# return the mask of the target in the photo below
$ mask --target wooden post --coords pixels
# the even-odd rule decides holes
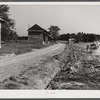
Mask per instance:
[[[4,22],[0,17],[0,49],[1,47],[1,23]]]

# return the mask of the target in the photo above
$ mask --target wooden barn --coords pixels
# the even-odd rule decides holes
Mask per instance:
[[[52,38],[47,31],[39,26],[39,25],[36,24],[27,30],[28,32],[28,41],[29,43],[38,44],[46,44],[51,41],[52,41]]]

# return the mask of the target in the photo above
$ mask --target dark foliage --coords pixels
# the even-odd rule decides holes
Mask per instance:
[[[4,21],[4,23],[2,23],[1,32],[1,40],[3,41],[7,41],[12,40],[10,39],[16,40],[18,36],[15,31],[14,27],[15,25],[15,21],[11,18],[10,17],[9,11],[10,7],[9,9],[8,5],[0,5],[0,19],[1,17]]]
[[[100,40],[100,35],[95,34],[91,33],[87,33],[79,32],[77,34],[73,33],[69,34],[71,33],[63,34],[59,35],[59,40],[61,40],[68,41],[70,37],[71,38],[74,38],[76,40],[74,41],[78,43],[79,42],[93,42],[99,40]]]
[[[28,36],[20,36],[19,35],[18,40],[28,40]]]
[[[63,40],[68,41],[70,36],[70,34],[68,32],[67,34],[63,34],[59,36],[59,40]]]
[[[60,29],[58,26],[51,25],[50,28],[48,28],[50,34],[53,38],[54,42],[56,42],[58,38]]]

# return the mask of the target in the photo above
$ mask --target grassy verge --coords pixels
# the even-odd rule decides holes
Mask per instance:
[[[43,46],[45,45],[37,45],[31,44],[27,44],[23,43],[25,44],[21,43],[5,43],[7,44],[2,44],[2,48],[0,50],[0,56],[2,56],[4,54],[9,54],[14,53],[15,55],[19,55],[20,54],[32,51],[32,49],[38,49],[43,48],[49,46],[47,45]]]

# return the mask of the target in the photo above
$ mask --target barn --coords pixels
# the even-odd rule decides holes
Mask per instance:
[[[50,32],[48,32],[44,29],[39,26],[39,25],[36,24],[34,25],[26,31],[28,31],[28,42],[34,44],[46,44],[52,40],[52,38],[49,33]]]

